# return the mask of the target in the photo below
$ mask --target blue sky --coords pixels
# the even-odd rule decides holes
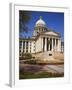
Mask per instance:
[[[45,22],[47,27],[53,29],[55,31],[60,33],[62,38],[64,37],[64,13],[59,12],[61,13],[58,12],[46,12],[34,11],[30,11],[31,13],[31,18],[27,26],[28,26],[29,30],[28,33],[24,33],[24,36],[29,37],[31,37],[34,30],[35,24],[37,20],[38,20],[41,15],[42,17],[42,18]]]

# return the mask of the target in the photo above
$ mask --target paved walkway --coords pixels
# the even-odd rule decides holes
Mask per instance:
[[[38,72],[43,71],[55,73],[63,73],[64,71],[64,65],[63,64],[61,65],[36,65],[24,64],[20,64],[20,70],[31,72]]]
[[[47,70],[49,67],[49,69],[55,71],[53,72],[62,73],[64,72],[64,68],[59,66],[60,65],[47,65],[45,66]]]

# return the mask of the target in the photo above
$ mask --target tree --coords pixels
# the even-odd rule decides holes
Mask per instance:
[[[19,11],[19,30],[20,34],[26,32],[28,32],[29,28],[28,29],[28,24],[31,18],[31,12],[27,11]]]

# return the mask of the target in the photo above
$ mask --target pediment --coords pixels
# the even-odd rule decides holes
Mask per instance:
[[[59,36],[60,34],[53,31],[47,31],[49,32],[45,32],[44,34],[49,35]]]

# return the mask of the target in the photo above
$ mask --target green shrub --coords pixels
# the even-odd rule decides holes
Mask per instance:
[[[19,57],[20,61],[21,60],[31,59],[32,58],[32,54],[28,53],[22,53],[22,57]]]
[[[36,64],[36,61],[34,60],[28,60],[23,63],[27,64]]]
[[[62,74],[58,73],[46,72],[36,73],[36,74],[32,72],[23,72],[25,73],[21,72],[19,74],[19,79],[26,79],[39,78],[52,78],[56,77],[54,78],[59,77],[64,77],[64,73],[60,73]]]

